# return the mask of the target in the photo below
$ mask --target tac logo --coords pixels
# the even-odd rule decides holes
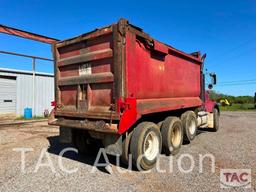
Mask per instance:
[[[220,187],[223,188],[251,188],[251,169],[221,169],[220,172]]]

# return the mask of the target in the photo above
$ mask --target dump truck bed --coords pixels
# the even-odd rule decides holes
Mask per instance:
[[[121,134],[131,127],[141,116],[153,113],[201,106],[202,102],[200,98],[201,86],[201,66],[202,62],[199,53],[191,55],[178,50],[154,39],[144,32],[139,28],[129,24],[127,20],[121,19],[118,23],[84,34],[74,38],[58,42],[53,47],[55,62],[55,72],[56,98],[57,106],[55,115],[59,120],[59,126],[63,120],[65,126],[73,126],[79,128],[86,128],[86,125],[81,125],[75,126],[78,120],[99,121],[103,121],[109,125],[106,129],[112,129]],[[117,127],[111,128],[112,122],[117,122]]]

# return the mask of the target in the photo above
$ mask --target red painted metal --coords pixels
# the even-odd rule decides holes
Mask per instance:
[[[124,103],[121,99],[119,102],[119,105],[121,109],[121,111],[124,111],[121,116],[121,118],[119,124],[119,128],[118,133],[121,134],[122,134],[128,130],[132,125],[136,123],[136,121],[140,118],[140,114],[137,113],[137,103],[135,98],[126,98]]]
[[[201,61],[197,59],[190,60],[190,56],[186,58],[178,52],[173,52],[173,48],[169,50],[167,46],[156,41],[154,42],[156,46],[151,49],[147,48],[144,43],[136,39],[136,35],[128,32],[126,38],[127,45],[126,50],[127,55],[126,60],[126,73],[127,95],[129,97],[135,97],[138,101],[141,100],[138,110],[139,113],[144,114],[184,108],[200,106],[202,103],[199,97],[200,95],[200,75]]]
[[[55,109],[56,106],[56,102],[54,101],[53,101],[51,103],[51,107],[52,105]]]
[[[205,103],[204,104],[206,113],[207,112],[211,112],[209,113],[213,112],[213,110],[217,105],[217,103],[215,101],[211,100],[209,96],[209,92],[207,90],[205,93]]]
[[[200,98],[201,86],[201,69],[202,61],[199,54],[187,54],[152,38],[141,30],[122,19],[117,23],[107,27],[70,39],[56,43],[53,48],[55,55],[56,96],[57,106],[63,106],[57,109],[56,114],[57,117],[77,119],[100,119],[109,120],[110,124],[113,120],[119,122],[119,126],[118,133],[121,134],[127,131],[141,116],[153,113],[191,108],[195,109],[199,107],[203,104]],[[90,72],[86,74],[80,74],[81,67],[86,64]]]
[[[197,97],[181,97],[179,98],[168,98],[148,99],[141,99],[137,100],[138,111],[141,115],[159,112],[174,110],[187,108],[191,108],[193,107],[202,105],[202,101]]]

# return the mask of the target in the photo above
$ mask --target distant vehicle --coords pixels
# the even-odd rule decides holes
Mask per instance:
[[[232,106],[232,103],[230,102],[226,99],[221,99],[220,102],[221,105],[224,106]]]
[[[60,141],[65,142],[73,142],[80,153],[87,153],[95,149],[98,142],[103,145],[107,154],[114,155],[121,155],[124,162],[128,164],[128,155],[132,154],[132,163],[140,170],[147,170],[154,167],[163,147],[163,152],[168,155],[173,155],[179,152],[184,139],[189,142],[195,139],[198,127],[208,127],[217,132],[219,125],[219,109],[217,103],[209,99],[209,94],[205,90],[204,60],[206,55],[201,56],[200,52],[188,54],[162,43],[151,37],[138,27],[130,24],[125,19],[121,19],[118,23],[66,40],[55,43],[53,47],[55,62],[55,103],[55,110],[52,114],[50,124],[60,126]],[[212,83],[207,87],[212,88],[216,83],[216,74],[211,73]]]

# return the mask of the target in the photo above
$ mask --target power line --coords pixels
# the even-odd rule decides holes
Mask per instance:
[[[243,80],[229,81],[220,82],[217,84],[223,84],[236,83],[250,82],[252,82],[256,81],[256,79],[251,79],[249,80]]]
[[[246,85],[251,85],[256,84],[256,80],[255,82],[246,82],[248,83],[245,82],[237,83],[223,84],[218,84],[215,86],[233,86]]]

